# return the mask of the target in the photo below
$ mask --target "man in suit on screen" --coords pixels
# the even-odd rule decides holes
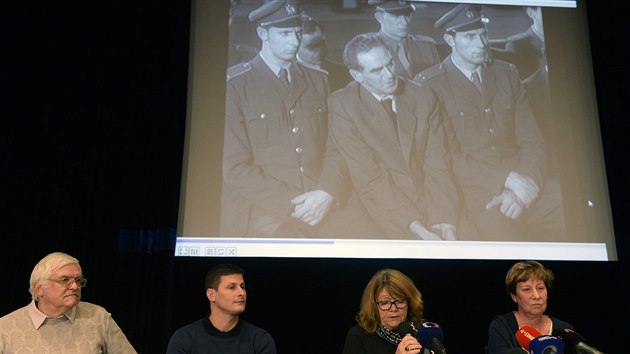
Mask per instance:
[[[344,61],[355,81],[329,96],[331,134],[347,165],[356,193],[385,234],[392,238],[423,240],[456,240],[457,210],[457,195],[450,171],[450,161],[438,102],[432,92],[394,73],[394,61],[384,42],[377,34],[369,33],[355,36],[346,46],[344,52]]]

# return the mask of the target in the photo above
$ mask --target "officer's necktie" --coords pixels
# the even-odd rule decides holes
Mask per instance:
[[[287,87],[289,87],[288,73],[286,69],[285,68],[281,68],[279,72],[278,76],[283,84]]]
[[[406,53],[403,43],[399,42],[397,45],[397,56],[399,60],[403,66],[404,70],[408,73],[410,72],[410,65],[411,65],[407,56]]]
[[[473,71],[471,76],[471,80],[472,82],[478,90],[479,92],[483,92],[482,85],[480,78],[477,71]]]

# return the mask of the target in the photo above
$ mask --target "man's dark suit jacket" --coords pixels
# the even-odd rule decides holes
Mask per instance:
[[[354,188],[360,199],[388,238],[419,238],[411,234],[409,226],[413,220],[420,220],[425,227],[438,223],[449,223],[457,226],[456,217],[457,197],[449,166],[450,161],[437,100],[431,91],[404,79],[399,79],[399,92],[395,98],[397,109],[397,128],[377,99],[359,83],[353,82],[346,87],[331,94],[328,101],[330,132],[347,165]]]

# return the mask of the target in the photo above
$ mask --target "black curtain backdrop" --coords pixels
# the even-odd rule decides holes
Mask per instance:
[[[427,318],[443,326],[446,346],[450,353],[482,353],[488,324],[493,316],[514,309],[503,288],[504,273],[514,261],[366,259],[177,258],[173,257],[185,128],[190,15],[190,1],[158,2],[139,1],[121,4],[19,3],[3,15],[5,58],[1,174],[2,226],[0,268],[4,273],[0,294],[0,316],[29,303],[28,281],[33,265],[48,252],[63,251],[78,257],[89,280],[82,299],[106,306],[140,353],[163,353],[171,333],[180,326],[207,315],[208,307],[203,290],[203,278],[209,266],[231,260],[245,267],[249,298],[244,318],[272,332],[281,353],[340,353],[347,328],[352,327],[363,287],[375,270],[392,266],[411,276],[424,294]],[[629,252],[627,147],[624,136],[628,129],[628,74],[625,12],[618,3],[587,0],[600,121],[619,257],[618,262],[545,262],[558,276],[551,293],[549,313],[572,323],[590,344],[607,353],[626,352],[629,314]],[[227,1],[217,2],[217,11],[226,12]],[[215,27],[226,30],[226,22]]]

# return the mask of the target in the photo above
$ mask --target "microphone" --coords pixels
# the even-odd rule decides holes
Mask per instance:
[[[397,330],[400,336],[402,337],[409,336],[413,336],[417,338],[418,334],[418,333],[409,323],[405,322],[401,322],[398,327]],[[423,349],[420,354],[431,354],[429,350],[430,349],[424,348]]]
[[[585,339],[579,334],[571,329],[567,328],[563,329],[553,329],[552,334],[562,340],[565,346],[565,354],[603,354],[603,353],[585,343]]]
[[[534,338],[529,345],[531,354],[563,354],[564,345],[562,341],[554,336],[545,335]]]
[[[412,336],[417,337],[418,333],[409,323],[405,322],[401,322],[398,327],[397,330],[399,334],[401,337],[408,336]]]
[[[519,344],[528,352],[530,352],[530,344],[536,337],[540,337],[542,334],[532,327],[528,326],[523,326],[514,334]]]
[[[425,348],[430,348],[436,354],[447,354],[446,350],[443,344],[444,339],[443,332],[440,326],[433,322],[429,322],[428,321],[420,323],[418,330],[418,339],[421,345]]]

